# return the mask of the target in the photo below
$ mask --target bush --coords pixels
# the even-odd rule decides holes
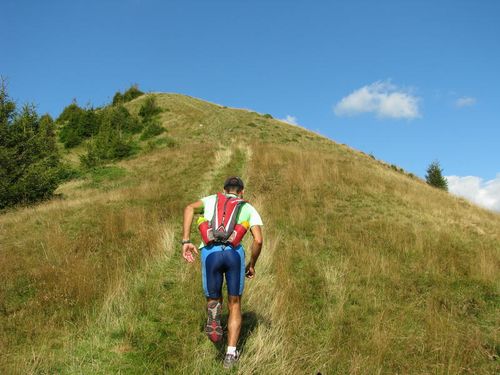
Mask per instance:
[[[134,84],[126,91],[123,94],[119,91],[114,94],[112,105],[116,105],[128,102],[138,97],[143,95],[145,93],[140,90],[139,89],[137,84]]]
[[[157,121],[152,121],[148,123],[144,129],[143,133],[141,135],[140,140],[146,140],[161,134],[166,131]]]
[[[144,127],[144,129],[140,139],[143,140],[149,139],[158,135],[164,132],[165,130],[161,125],[157,116],[163,111],[162,108],[157,105],[154,96],[149,96],[151,97],[146,98],[139,111],[139,115],[142,119],[142,123]]]
[[[80,159],[82,166],[86,168],[92,168],[102,164],[107,161],[119,159],[132,155],[134,151],[134,147],[131,138],[118,129],[111,127],[109,123],[104,123],[99,133],[88,143],[86,154],[82,155]]]
[[[57,171],[57,177],[60,183],[74,179],[80,178],[82,175],[81,171],[77,168],[70,165],[66,163],[61,163]]]
[[[26,105],[18,112],[15,104],[8,96],[5,81],[0,78],[0,209],[22,203],[33,203],[51,197],[58,185],[58,173],[60,160],[56,145],[54,124],[50,115],[39,116],[33,105]]]
[[[145,93],[140,90],[139,89],[137,84],[133,84],[123,95],[123,98],[124,102],[127,102],[132,100],[138,97],[143,95]]]
[[[93,108],[81,108],[74,102],[66,107],[56,121],[61,127],[59,138],[66,148],[71,148],[76,146],[86,139],[97,133],[99,129],[99,119]]]
[[[135,117],[131,115],[127,109],[121,104],[116,106],[108,107],[100,111],[99,116],[99,127],[107,127],[128,133],[134,134],[140,132],[143,127],[139,120]]]
[[[160,107],[156,104],[156,100],[154,96],[148,96],[142,105],[140,109],[138,115],[142,118],[143,122],[147,122],[154,118],[154,117],[162,112],[162,108]]]
[[[269,119],[273,119],[273,116],[270,114],[264,114],[263,117]]]
[[[113,97],[112,104],[112,105],[116,105],[120,104],[124,102],[122,93],[118,91],[118,93],[117,91]]]
[[[101,159],[98,156],[96,149],[93,145],[89,143],[87,146],[87,150],[86,154],[80,155],[80,162],[82,166],[86,169],[90,169],[95,167],[99,165],[101,163]]]
[[[97,115],[98,133],[93,136],[87,147],[86,153],[80,157],[80,161],[83,167],[88,168],[92,168],[101,164],[107,161],[119,159],[126,157],[134,153],[134,146],[130,134],[140,133],[144,126],[136,117],[132,116],[122,104],[118,104],[113,106],[104,108]]]

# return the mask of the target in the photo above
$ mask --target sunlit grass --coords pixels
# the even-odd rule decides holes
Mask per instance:
[[[430,187],[423,182],[370,157],[295,126],[288,125],[247,110],[234,110],[183,96],[170,94],[157,96],[158,103],[168,109],[160,115],[176,147],[145,149],[136,157],[86,173],[83,177],[59,187],[60,198],[33,207],[14,209],[0,216],[0,373],[84,373],[177,373],[196,374],[221,373],[223,345],[213,346],[203,334],[204,310],[199,265],[188,265],[178,256],[183,206],[220,188],[225,176],[242,174],[247,184],[246,196],[263,215],[265,243],[255,279],[247,282],[243,299],[244,323],[240,344],[243,355],[237,371],[246,374],[302,374],[306,373],[339,374],[494,374],[499,354],[500,216]],[[129,109],[137,111],[142,98],[129,102]]]

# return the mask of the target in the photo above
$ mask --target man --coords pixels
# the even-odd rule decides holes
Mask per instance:
[[[184,211],[182,246],[182,256],[191,264],[194,260],[194,254],[198,254],[198,250],[190,240],[190,231],[193,218],[195,212],[202,212],[203,216],[198,221],[203,240],[201,247],[201,259],[203,286],[207,302],[207,310],[208,316],[205,330],[208,336],[215,343],[222,338],[223,332],[220,320],[222,305],[222,289],[223,279],[225,275],[228,293],[228,346],[224,361],[224,367],[229,368],[235,364],[240,356],[236,348],[240,332],[242,319],[241,310],[241,296],[243,291],[245,276],[251,280],[255,275],[255,265],[260,254],[263,242],[261,228],[262,220],[256,209],[249,203],[243,200],[244,184],[240,177],[229,177],[224,183],[224,192],[208,196],[187,206]],[[253,237],[250,260],[245,268],[245,255],[243,247],[239,242],[249,227]]]

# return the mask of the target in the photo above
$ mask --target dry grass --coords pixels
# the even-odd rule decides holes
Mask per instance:
[[[487,374],[496,372],[499,352],[500,217],[440,191],[357,152],[299,128],[268,119],[250,111],[229,109],[184,96],[156,94],[159,104],[170,110],[161,114],[169,135],[179,140],[178,148],[156,150],[116,165],[122,172],[114,179],[74,181],[59,188],[64,197],[29,208],[21,208],[0,216],[0,373],[181,373],[192,374],[221,373],[220,360],[223,347],[215,347],[205,339],[202,328],[204,316],[199,267],[186,265],[177,254],[182,211],[185,204],[219,189],[224,176],[242,174],[247,182],[247,198],[260,210],[265,222],[265,246],[257,267],[257,277],[247,283],[244,301],[244,324],[240,345],[244,354],[237,372],[245,374],[289,373],[356,374]],[[219,134],[231,134],[234,143],[221,146]],[[140,98],[128,104],[132,111],[139,110]]]
[[[138,182],[135,186],[109,191],[87,190],[87,196],[78,190],[78,186],[65,186],[67,197],[63,200],[58,200],[8,213],[0,218],[0,233],[2,240],[2,256],[0,260],[0,271],[5,282],[0,290],[2,328],[0,332],[0,342],[6,350],[2,350],[1,366],[12,371],[16,368],[23,369],[25,365],[37,367],[39,360],[26,359],[27,352],[38,351],[38,346],[30,348],[30,343],[49,342],[57,348],[65,344],[61,338],[66,332],[81,329],[91,320],[96,307],[106,302],[110,294],[119,289],[125,275],[136,272],[146,260],[156,258],[163,249],[157,245],[165,236],[164,228],[169,219],[176,215],[188,194],[197,186],[196,175],[191,176],[191,188],[172,187],[176,191],[165,191],[165,181],[180,180],[185,169],[202,171],[202,155],[196,155],[187,160],[180,160],[184,150],[164,151],[160,156],[155,153],[129,162],[130,175]]]
[[[254,170],[263,172],[256,174],[256,194],[265,197],[263,204],[273,227],[286,239],[286,245],[281,248],[275,271],[280,296],[286,301],[279,316],[286,316],[283,327],[287,369],[290,373],[304,373],[318,370],[330,373],[490,373],[497,365],[494,361],[498,322],[499,216],[472,206],[380,166],[350,162],[339,152],[323,155],[287,147],[273,148],[257,148]]]

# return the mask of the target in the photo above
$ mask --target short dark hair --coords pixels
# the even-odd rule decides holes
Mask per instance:
[[[230,176],[232,177],[227,178],[224,184],[224,189],[227,191],[235,190],[238,192],[242,191],[244,189],[244,185],[243,181],[240,177],[234,176]]]

